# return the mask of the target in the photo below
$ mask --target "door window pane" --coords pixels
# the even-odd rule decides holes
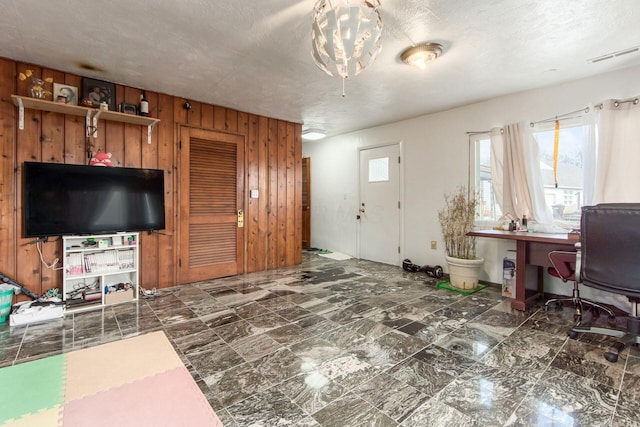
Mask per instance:
[[[378,182],[389,181],[389,157],[385,157],[381,158],[373,159],[369,160],[369,182]]]

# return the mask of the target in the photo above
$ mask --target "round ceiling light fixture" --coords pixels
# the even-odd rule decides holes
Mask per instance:
[[[443,46],[438,43],[422,43],[420,44],[414,45],[406,49],[402,52],[400,57],[403,62],[409,65],[417,67],[421,69],[425,69],[428,63],[433,61],[443,54]]]

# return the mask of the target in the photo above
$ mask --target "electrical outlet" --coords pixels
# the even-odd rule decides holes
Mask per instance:
[[[437,241],[431,241],[431,248],[432,250],[436,250],[437,248]]]

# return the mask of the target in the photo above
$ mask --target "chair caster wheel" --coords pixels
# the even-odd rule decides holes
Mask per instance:
[[[573,330],[568,330],[567,333],[568,337],[572,339],[576,339],[578,336],[578,332],[577,332]]]
[[[605,359],[610,362],[612,363],[616,363],[618,359],[618,355],[617,353],[609,352],[605,352],[604,355]]]

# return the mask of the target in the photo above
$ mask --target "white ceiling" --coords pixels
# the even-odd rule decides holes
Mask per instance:
[[[118,83],[304,124],[304,128],[320,128],[334,135],[440,111],[510,93],[546,86],[640,64],[639,52],[592,64],[588,59],[640,45],[640,0],[381,0],[384,27],[382,52],[372,66],[346,82],[347,97],[343,98],[341,80],[317,69],[310,56],[312,9],[316,0],[57,0],[5,0],[0,15],[0,56]],[[402,50],[416,42],[435,41],[445,45],[444,54],[425,71],[406,66],[398,59]],[[100,71],[87,71],[82,64],[90,65]]]

